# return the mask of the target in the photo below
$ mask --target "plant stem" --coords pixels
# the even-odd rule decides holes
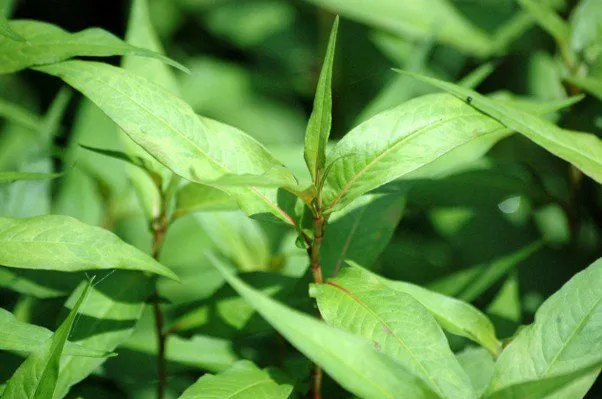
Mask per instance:
[[[321,212],[321,206],[319,206],[314,217],[314,236],[308,246],[307,250],[310,260],[310,265],[313,277],[314,283],[319,284],[323,283],[323,276],[320,258],[320,252],[326,225],[326,220]],[[322,370],[318,364],[314,364],[313,381],[313,399],[321,399]],[[321,316],[318,309],[318,316]]]
[[[166,342],[168,334],[164,330],[164,319],[162,311],[159,304],[160,295],[156,283],[155,284],[153,303],[153,308],[155,323],[155,328],[157,339],[157,372],[158,376],[157,395],[158,399],[164,399],[167,378],[166,361],[165,355],[166,351]],[[161,211],[159,216],[151,223],[152,235],[152,255],[155,260],[158,260],[165,236],[169,223],[167,212],[168,207],[164,198],[162,198]]]

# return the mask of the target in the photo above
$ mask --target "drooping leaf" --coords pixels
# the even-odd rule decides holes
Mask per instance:
[[[374,345],[377,350],[392,357],[413,373],[421,377],[430,388],[440,396],[446,398],[477,398],[468,377],[457,361],[448,345],[447,339],[434,319],[422,305],[411,296],[388,287],[376,276],[358,267],[346,267],[340,271],[337,277],[329,279],[326,283],[312,286],[310,293],[316,298],[321,315],[328,324],[363,337]]]
[[[187,389],[180,397],[180,399],[217,399],[243,397],[262,399],[287,399],[292,392],[293,386],[286,384],[280,384],[271,377],[268,371],[260,369],[251,362],[247,360],[241,360],[222,373],[214,376],[209,374],[203,376]]]
[[[488,392],[491,396],[511,386],[537,380],[541,380],[578,371],[580,368],[596,364],[602,364],[602,295],[602,258],[583,271],[577,274],[558,291],[544,302],[535,314],[535,322],[522,330],[503,351],[496,364],[495,371]],[[591,372],[590,384],[594,381],[599,372],[599,367]],[[578,397],[586,393],[590,386],[585,386],[583,391]]]
[[[62,175],[62,173],[37,173],[29,172],[7,171],[0,171],[0,184],[10,182],[22,180],[40,180],[53,179],[58,177]]]
[[[178,278],[171,270],[160,264],[149,256],[122,241],[109,231],[82,223],[70,217],[55,215],[48,215],[22,219],[0,218],[0,264],[9,267],[30,269],[53,270],[68,272],[96,269],[119,269],[145,271],[178,280]]]
[[[28,20],[16,20],[9,23],[11,29],[26,40],[20,41],[14,40],[0,35],[0,74],[13,73],[29,67],[57,62],[78,56],[110,56],[130,54],[156,58],[173,66],[186,71],[184,67],[166,57],[151,51],[129,45],[107,31],[97,28],[91,28],[75,33],[70,33],[54,25],[40,21]]]
[[[466,53],[479,56],[486,56],[492,50],[492,43],[487,34],[474,25],[447,0],[408,0],[404,1],[388,0],[379,0],[373,1],[368,8],[360,1],[317,0],[306,0],[310,2],[352,19],[375,26],[381,29],[405,36],[407,35],[418,38],[426,38],[434,35],[438,41],[452,46]]]
[[[352,393],[368,399],[397,398],[400,391],[412,398],[439,398],[424,382],[390,357],[379,352],[363,339],[325,324],[311,317],[289,308],[258,292],[241,281],[223,264],[213,256],[213,263],[235,289],[280,333],[299,350],[322,367],[334,379]]]
[[[133,75],[122,69],[95,62],[68,61],[38,68],[42,71],[59,77],[85,94],[116,122],[132,139],[175,173],[189,180],[210,185],[212,180],[217,180],[225,175],[236,174],[261,175],[272,169],[282,166],[261,144],[233,127],[196,115],[187,104],[163,88],[146,79]],[[228,190],[247,213],[272,213],[286,222],[294,224],[292,218],[277,205],[276,189],[263,189],[252,187],[235,187]],[[282,183],[283,187],[289,185],[295,178],[290,173]]]
[[[153,280],[137,272],[118,271],[97,282],[91,291],[85,304],[81,309],[77,324],[77,329],[71,334],[70,341],[86,347],[108,352],[112,352],[131,335],[138,320],[141,316],[146,301],[152,293]],[[106,358],[68,357],[61,360],[59,379],[55,393],[54,399],[64,398],[72,385],[84,379],[106,361]],[[83,287],[79,286],[67,302],[71,306],[77,297],[78,293]]]
[[[404,71],[398,71],[442,89],[464,100],[470,98],[470,104],[480,111],[498,120],[510,129],[522,134],[555,155],[574,165],[584,173],[598,182],[602,182],[602,140],[593,134],[571,131],[563,129],[536,115],[514,107],[499,103],[471,90],[443,81]]]
[[[193,183],[189,183],[179,189],[176,195],[176,207],[174,211],[174,217],[179,217],[189,213],[213,211],[228,211],[237,209],[236,202],[229,195],[222,191],[209,186]]]
[[[304,157],[311,176],[316,187],[319,183],[325,166],[326,154],[326,147],[330,133],[332,120],[332,76],[337,34],[339,22],[338,16],[336,17],[332,29],[322,68],[317,86],[312,113],[308,122],[305,138],[305,142]]]
[[[75,305],[65,320],[48,341],[39,349],[31,354],[21,365],[13,375],[8,382],[2,397],[6,399],[23,399],[34,398],[45,399],[52,398],[56,388],[59,375],[59,367],[61,356],[79,309],[85,299],[90,288],[91,284],[87,283]]]
[[[351,260],[366,266],[372,265],[387,245],[402,216],[405,205],[405,199],[399,194],[390,195],[374,194],[368,194],[357,199],[348,207],[341,211],[334,213],[329,220],[321,250],[321,261],[325,276],[329,276],[338,271],[346,260]]]
[[[481,345],[496,357],[499,353],[501,345],[497,339],[494,328],[490,320],[481,312],[470,304],[454,298],[450,297],[428,290],[417,285],[401,281],[397,281],[386,279],[362,269],[364,275],[368,276],[372,279],[376,280],[388,288],[411,296],[429,311],[441,326],[443,328],[451,333],[468,338]],[[352,262],[348,262],[353,266],[359,267]]]
[[[478,111],[464,102],[450,96],[437,94],[423,96],[409,101],[393,109],[380,113],[355,128],[336,144],[328,156],[327,163],[330,167],[324,192],[324,202],[329,209],[339,209],[361,195],[386,183],[418,171],[455,149],[475,141],[493,136],[498,140],[503,137],[496,134],[506,130],[502,124]]]
[[[13,314],[5,310],[0,308],[0,329],[3,333],[0,337],[0,350],[16,351],[23,352],[36,352],[52,337],[52,331],[40,326],[23,322],[15,318]],[[64,348],[63,355],[76,356],[99,357],[106,357],[111,355],[105,352],[89,348],[67,341]]]

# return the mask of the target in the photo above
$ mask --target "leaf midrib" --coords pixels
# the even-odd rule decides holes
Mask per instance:
[[[363,307],[377,319],[384,328],[391,332],[391,334],[409,354],[414,363],[418,365],[423,374],[432,384],[437,390],[439,394],[445,397],[444,393],[440,387],[419,359],[415,356],[413,352],[395,332],[395,330],[389,326],[387,322],[382,319],[373,309],[366,304],[358,297],[346,288],[331,281],[324,283],[333,287],[349,297]]]

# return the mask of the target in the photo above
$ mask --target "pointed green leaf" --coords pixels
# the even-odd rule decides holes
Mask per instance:
[[[23,322],[15,318],[13,314],[5,310],[0,308],[0,331],[4,332],[0,336],[0,350],[16,351],[23,352],[36,352],[53,336],[51,331],[43,327]],[[64,350],[63,355],[76,356],[101,357],[108,357],[110,354],[103,351],[92,349],[67,341]]]
[[[576,275],[558,291],[543,303],[536,313],[534,323],[522,329],[502,353],[497,362],[491,384],[488,391],[492,395],[511,386],[531,381],[544,379],[574,372],[585,366],[602,363],[602,295],[602,259],[599,259],[583,271]]]
[[[401,391],[410,398],[439,398],[424,382],[390,357],[379,352],[363,339],[341,330],[331,327],[320,321],[285,306],[256,291],[236,277],[228,267],[212,256],[213,263],[224,276],[231,286],[257,310],[266,320],[294,346],[312,360],[319,364],[331,377],[345,388],[356,395],[368,399],[398,398]]]
[[[468,144],[491,137],[498,140],[505,136],[505,126],[473,108],[465,102],[448,95],[434,94],[413,99],[395,108],[380,113],[356,127],[337,143],[328,156],[327,163],[331,168],[328,174],[324,191],[324,203],[331,209],[339,209],[361,195],[386,183],[419,171],[454,150]]]
[[[340,18],[336,17],[332,29],[322,68],[318,82],[314,102],[313,110],[308,123],[305,138],[305,142],[304,157],[314,184],[318,185],[325,167],[326,151],[326,147],[330,133],[332,120],[332,75],[339,19]]]
[[[170,270],[139,250],[125,243],[109,231],[82,223],[70,217],[55,215],[47,215],[23,219],[0,218],[0,265],[11,267],[29,269],[54,270],[68,272],[97,269],[119,269],[145,271],[178,280],[177,276]]]
[[[562,129],[550,122],[536,115],[517,108],[499,103],[471,90],[443,81],[404,71],[397,72],[408,75],[449,92],[463,100],[470,98],[470,104],[480,111],[498,120],[510,129],[522,134],[555,155],[574,165],[584,173],[602,184],[602,141],[596,135],[580,132],[576,132]]]
[[[9,182],[27,180],[40,180],[53,179],[58,177],[62,175],[62,173],[35,173],[29,172],[7,171],[0,171],[0,184]]]
[[[153,280],[137,272],[117,271],[104,279],[99,281],[91,291],[80,313],[82,317],[78,318],[77,329],[71,334],[70,341],[86,347],[108,352],[112,352],[130,336],[142,314],[146,301],[151,294],[154,286]],[[71,386],[79,382],[96,370],[105,362],[107,358],[93,358],[81,357],[67,357],[61,360],[59,379],[55,393],[54,399],[64,398]],[[67,301],[67,305],[73,305],[79,292],[84,288],[80,285]]]
[[[598,79],[591,77],[567,77],[566,80],[571,83],[581,88],[587,92],[593,95],[602,101],[602,79]]]
[[[59,365],[62,352],[70,333],[79,309],[85,299],[91,284],[87,283],[77,302],[65,320],[44,346],[37,351],[32,353],[21,365],[13,375],[8,382],[2,397],[5,399],[23,399],[34,398],[45,399],[52,398],[56,387],[59,374]]]
[[[267,371],[260,369],[251,362],[247,360],[241,360],[222,373],[214,376],[209,374],[203,376],[187,389],[180,397],[180,399],[221,399],[244,398],[271,399],[287,399],[292,392],[293,386],[286,384],[279,385],[270,375]]]
[[[189,180],[209,185],[225,175],[234,174],[260,175],[282,166],[264,147],[251,137],[236,129],[213,120],[197,116],[187,104],[163,88],[146,79],[134,75],[122,69],[95,62],[69,61],[37,68],[42,71],[60,77],[86,95],[116,122],[132,139],[175,173]],[[234,187],[227,190],[247,213],[271,213],[293,225],[293,219],[277,205],[277,190],[252,187]],[[294,178],[290,172],[282,182],[283,187],[289,185]]]
[[[18,41],[0,35],[0,74],[13,73],[29,67],[57,62],[78,56],[110,56],[130,54],[156,58],[185,71],[184,67],[168,58],[157,53],[129,45],[107,31],[97,28],[91,28],[75,33],[70,33],[52,24],[31,20],[18,20],[9,22],[11,29],[26,40]]]
[[[410,283],[386,279],[376,275],[362,268],[364,274],[384,285],[390,289],[409,295],[425,307],[439,323],[441,327],[453,334],[468,338],[481,345],[496,357],[499,353],[501,348],[501,343],[497,340],[494,327],[489,319],[481,312],[470,304],[457,299],[440,294]],[[357,267],[353,262],[348,262]]]
[[[335,278],[331,278],[325,283],[312,286],[312,294],[316,299],[322,316],[328,324],[363,337],[370,342],[380,351],[395,359],[413,373],[420,376],[435,393],[444,398],[477,398],[468,377],[459,364],[450,349],[445,335],[427,310],[411,296],[387,286],[376,276],[358,267],[344,267]]]

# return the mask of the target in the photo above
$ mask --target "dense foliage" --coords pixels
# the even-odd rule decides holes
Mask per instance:
[[[0,396],[7,399],[48,398],[304,398],[582,398],[602,395],[598,379],[602,363],[602,0],[369,0],[136,0],[119,2],[3,1],[0,25]],[[97,7],[105,7],[109,17],[103,21]]]

